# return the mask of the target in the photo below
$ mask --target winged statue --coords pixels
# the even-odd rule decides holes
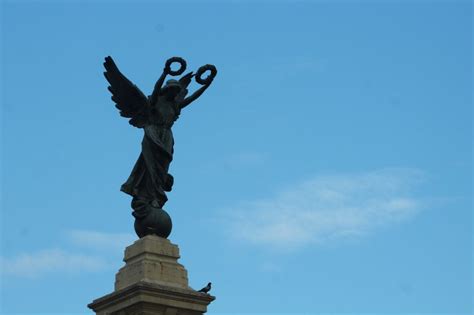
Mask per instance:
[[[121,73],[112,58],[107,56],[104,63],[105,70],[104,75],[110,85],[108,89],[112,94],[112,99],[121,116],[128,118],[131,125],[144,130],[143,139],[141,145],[141,152],[128,179],[121,187],[121,191],[132,196],[132,214],[135,218],[135,231],[140,238],[149,234],[155,234],[165,238],[170,234],[172,226],[171,219],[163,208],[167,200],[166,192],[171,191],[174,181],[173,177],[169,172],[169,167],[173,157],[174,140],[172,131],[172,127],[183,109],[202,95],[205,90],[209,87],[217,73],[216,66],[208,64],[200,67],[196,73],[190,72],[177,79],[168,79],[165,84],[166,75],[179,76],[186,70],[186,61],[179,57],[173,57],[167,60],[162,73],[155,85],[152,94],[147,97],[142,91]],[[188,88],[193,79],[202,86],[188,97]],[[178,63],[180,67],[176,70],[172,70],[173,63]],[[209,73],[207,77],[203,78],[204,73]]]

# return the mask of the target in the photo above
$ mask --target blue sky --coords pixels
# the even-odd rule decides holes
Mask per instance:
[[[209,62],[216,65],[219,72],[211,87],[201,98],[184,110],[174,129],[176,154],[170,169],[176,181],[165,207],[175,222],[170,240],[179,245],[192,287],[199,288],[212,280],[217,299],[209,308],[209,314],[288,313],[468,314],[473,312],[472,263],[472,4],[467,1],[303,1],[253,2],[247,1],[193,2],[30,1],[2,1],[2,81],[1,300],[1,313],[91,314],[86,305],[94,299],[112,291],[115,274],[122,265],[123,248],[135,240],[129,197],[119,191],[139,155],[142,130],[131,127],[113,106],[102,71],[103,57],[112,55],[122,72],[146,93],[150,93],[167,57],[182,56],[191,70]]]

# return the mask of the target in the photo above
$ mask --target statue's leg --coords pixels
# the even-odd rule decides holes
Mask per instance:
[[[134,210],[132,214],[135,218],[140,219],[145,218],[148,214],[150,210],[149,208],[150,200],[147,199],[134,196],[132,200],[131,205],[132,209]]]

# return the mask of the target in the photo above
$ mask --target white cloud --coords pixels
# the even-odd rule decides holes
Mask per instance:
[[[104,259],[100,257],[86,255],[67,252],[60,249],[49,249],[31,253],[24,253],[11,258],[0,257],[0,269],[3,274],[24,277],[36,277],[45,273],[54,272],[54,273],[63,272],[77,273],[86,271],[91,272],[103,270],[107,265]]]
[[[136,236],[130,233],[108,233],[86,230],[70,230],[66,232],[71,242],[74,244],[84,247],[102,250],[122,251],[128,246],[132,244],[137,238]]]
[[[248,202],[229,209],[230,218],[226,218],[226,222],[232,222],[228,230],[236,239],[258,245],[279,249],[292,249],[310,245],[320,244],[340,240],[350,240],[371,234],[377,229],[386,225],[400,222],[411,218],[421,210],[422,204],[420,200],[411,196],[411,189],[423,180],[423,175],[421,171],[412,169],[387,169],[359,174],[322,176],[307,180],[277,194],[273,198]]]
[[[86,230],[68,230],[66,240],[70,243],[88,249],[97,250],[93,255],[76,251],[72,252],[57,248],[55,249],[45,249],[28,253],[22,253],[18,255],[10,257],[0,257],[0,270],[2,274],[20,277],[27,277],[31,278],[41,276],[48,273],[75,273],[94,272],[114,267],[117,262],[113,263],[111,257],[119,256],[123,254],[124,249],[138,238],[130,233],[108,233]]]

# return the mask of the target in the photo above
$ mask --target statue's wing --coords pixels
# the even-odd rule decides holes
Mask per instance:
[[[120,115],[124,117],[131,118],[129,122],[132,125],[139,128],[144,127],[147,121],[149,106],[147,97],[139,90],[139,88],[126,78],[119,70],[111,57],[109,56],[105,58],[104,66],[106,70],[104,74],[105,77],[110,84],[108,89],[112,94],[112,100],[117,104],[115,105],[120,111]]]

